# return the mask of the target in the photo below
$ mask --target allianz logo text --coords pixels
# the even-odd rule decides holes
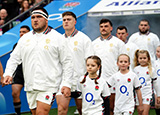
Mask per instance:
[[[137,0],[130,0],[132,1],[129,0],[128,1],[124,1],[112,2],[107,5],[106,6],[106,7],[113,6],[132,6],[145,5],[159,5],[160,4],[160,0],[141,0],[135,1]]]

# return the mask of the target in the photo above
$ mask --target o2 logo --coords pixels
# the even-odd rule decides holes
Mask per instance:
[[[148,84],[145,82],[145,78],[144,77],[140,77],[139,79],[142,85],[146,86]]]
[[[160,76],[160,69],[157,70],[157,75]]]
[[[126,94],[126,96],[129,96],[129,92],[127,92],[127,87],[124,85],[123,85],[120,87],[120,91],[122,94]]]
[[[92,93],[87,93],[85,96],[85,100],[88,102],[92,102],[92,105],[95,105],[95,100],[93,100],[94,97]]]

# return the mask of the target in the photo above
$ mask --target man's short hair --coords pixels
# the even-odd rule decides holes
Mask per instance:
[[[75,18],[75,20],[77,20],[76,16],[73,12],[67,11],[63,13],[62,12],[62,17],[67,16],[65,15],[73,16],[71,17]]]
[[[26,28],[29,32],[30,30],[29,26],[25,25],[24,25],[20,27],[20,29],[22,28]]]
[[[127,28],[124,26],[121,26],[117,27],[117,31],[119,28],[119,30],[123,30],[123,29],[127,30],[125,31],[128,32]]]
[[[149,21],[147,19],[143,19],[139,22],[143,21],[148,23],[149,26]]]
[[[109,23],[112,27],[112,22],[108,19],[103,19],[105,18],[101,19],[99,25],[103,23],[105,23],[109,22]]]

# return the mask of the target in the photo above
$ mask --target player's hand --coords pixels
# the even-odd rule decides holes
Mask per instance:
[[[155,108],[158,109],[160,108],[160,103],[159,105],[156,101],[155,104]]]
[[[160,97],[157,97],[157,104],[160,104]]]
[[[4,79],[2,84],[4,85],[8,85],[12,83],[12,77],[10,76],[6,76]]]
[[[71,94],[71,89],[68,87],[64,86],[61,88],[61,92],[65,97],[69,97]]]
[[[139,105],[137,108],[139,114],[141,115],[143,111],[144,110],[143,105]]]

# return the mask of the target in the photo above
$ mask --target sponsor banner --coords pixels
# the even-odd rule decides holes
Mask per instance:
[[[102,0],[91,9],[88,12],[88,16],[105,16],[112,15],[110,16],[123,15],[133,15],[150,14],[159,14],[160,12],[160,0],[114,0],[110,1],[106,0]]]

